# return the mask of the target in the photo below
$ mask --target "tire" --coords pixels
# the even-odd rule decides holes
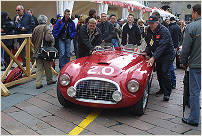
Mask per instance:
[[[57,97],[60,104],[64,107],[69,107],[73,105],[74,104],[70,102],[64,98],[57,84]]]
[[[144,114],[146,110],[148,100],[150,87],[150,83],[148,79],[146,86],[145,87],[144,93],[141,99],[134,105],[130,107],[130,112],[134,115],[140,116]]]

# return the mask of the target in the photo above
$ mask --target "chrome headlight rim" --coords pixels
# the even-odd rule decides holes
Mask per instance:
[[[122,93],[120,91],[115,91],[113,92],[112,97],[115,102],[118,102],[122,100]],[[117,95],[120,95],[117,97]],[[118,97],[119,97],[119,98]],[[118,98],[118,99],[117,98]]]
[[[63,86],[68,86],[70,83],[70,76],[67,74],[66,73],[62,74],[59,78],[59,83]]]
[[[130,93],[135,93],[139,90],[140,86],[138,81],[134,79],[133,79],[129,80],[129,81],[127,85],[127,88]]]

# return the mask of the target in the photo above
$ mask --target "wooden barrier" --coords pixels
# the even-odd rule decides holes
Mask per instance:
[[[36,74],[33,74],[33,71],[36,65],[36,60],[32,66],[32,68],[30,68],[30,50],[31,46],[34,47],[31,41],[31,38],[32,34],[21,34],[19,35],[7,35],[1,36],[1,39],[2,40],[7,39],[16,39],[21,38],[25,39],[21,45],[20,46],[18,50],[14,56],[11,52],[2,41],[1,42],[1,46],[5,51],[12,59],[10,63],[1,77],[1,95],[6,96],[8,96],[10,93],[7,87],[10,87],[20,83],[22,83],[33,78],[36,78]],[[12,66],[14,62],[18,65],[21,70],[25,73],[25,76],[23,78],[4,84],[3,83],[3,82]],[[22,51],[25,46],[26,48],[26,69],[23,67],[17,59],[19,55]],[[53,74],[57,75],[58,74],[52,67]]]

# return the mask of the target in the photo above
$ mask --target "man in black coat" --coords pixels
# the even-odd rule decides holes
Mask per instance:
[[[170,24],[168,26],[169,31],[170,31],[173,42],[173,43],[175,50],[179,47],[180,42],[182,39],[182,35],[180,27],[176,22],[174,17],[171,17],[170,20]],[[172,89],[175,89],[176,87],[176,77],[174,69],[174,65],[172,63],[171,68],[171,79]]]
[[[33,28],[35,24],[33,19],[32,19],[31,15],[30,15],[24,11],[24,7],[22,5],[18,5],[16,8],[16,13],[18,14],[14,17],[15,27],[15,33],[18,34],[31,34],[32,32],[32,28]],[[27,65],[26,64],[25,55],[25,49],[24,47],[21,53],[21,55],[23,62],[23,66]],[[24,40],[24,38],[20,38],[22,39],[18,39],[19,44],[21,45]],[[33,65],[34,61],[34,60],[32,56],[33,54],[32,50],[30,55],[31,59]]]
[[[88,22],[87,26],[86,24],[82,26],[81,26],[78,36],[78,54],[79,58],[84,57],[91,55],[94,50],[94,48],[102,43],[101,38],[101,31],[96,26],[97,23],[95,19],[93,18],[91,18]]]
[[[168,73],[170,73],[170,68],[172,63],[173,63],[175,52],[174,54],[174,49],[171,36],[169,30],[164,26],[160,24],[157,17],[155,16],[150,16],[149,19],[148,24],[149,22],[149,27],[147,32],[150,36],[151,38],[149,42],[147,42],[147,46],[144,53],[141,54],[146,55],[152,56],[151,57],[148,61],[148,66],[152,66],[156,61],[156,66],[158,81],[159,81],[160,89],[159,93],[163,93],[164,95],[163,100],[165,101],[169,101],[170,96],[171,92],[171,79]]]
[[[133,14],[129,14],[128,17],[128,23],[125,24],[123,28],[122,37],[122,45],[125,45],[130,44],[139,46],[141,43],[141,35],[140,30],[136,22],[134,22],[134,16]]]
[[[31,9],[27,9],[27,13],[30,14],[35,24],[34,25],[32,29],[32,31],[33,31],[35,27],[39,25],[38,21],[37,20],[37,16],[36,18],[33,14],[33,10]]]
[[[112,39],[113,39],[115,33],[113,24],[111,22],[107,21],[107,14],[103,13],[101,15],[102,22],[97,24],[97,26],[100,30],[102,34],[101,39],[102,39],[102,43],[112,43]]]

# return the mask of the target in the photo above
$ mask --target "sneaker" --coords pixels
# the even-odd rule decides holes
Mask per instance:
[[[36,86],[36,89],[39,89],[43,87],[43,85],[39,85],[41,86]]]
[[[170,96],[169,98],[169,96],[164,96],[163,99],[163,101],[169,101]]]

